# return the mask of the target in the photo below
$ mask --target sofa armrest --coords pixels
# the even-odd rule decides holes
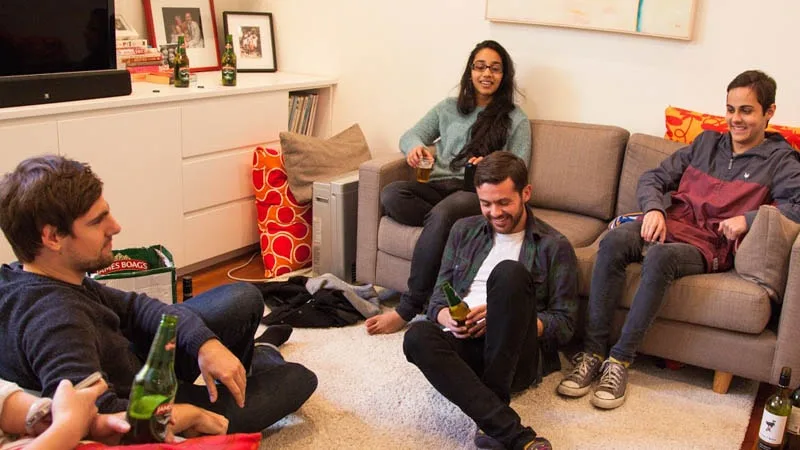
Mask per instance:
[[[800,234],[795,240],[792,246],[786,289],[783,299],[781,314],[779,320],[777,341],[771,377],[772,382],[778,379],[782,366],[791,366],[794,372],[800,372],[800,331]],[[800,385],[800,377],[793,377],[791,384],[792,390]]]
[[[391,182],[403,180],[411,180],[414,175],[413,170],[407,163],[405,157],[402,153],[395,153],[363,162],[359,167],[357,242],[356,265],[356,279],[361,282],[373,284],[376,280],[376,271],[378,226],[383,213],[380,201],[380,194],[383,188]]]

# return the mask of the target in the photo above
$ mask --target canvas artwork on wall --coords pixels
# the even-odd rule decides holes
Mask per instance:
[[[580,28],[686,40],[691,40],[696,4],[697,0],[487,0],[486,9],[486,18],[491,21],[520,23],[572,28]]]

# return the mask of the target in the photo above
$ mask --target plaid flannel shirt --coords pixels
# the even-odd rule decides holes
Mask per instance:
[[[549,225],[535,218],[530,207],[526,205],[527,217],[525,235],[518,261],[530,271],[535,285],[535,301],[538,317],[545,327],[540,341],[543,351],[554,351],[572,338],[574,332],[578,305],[577,282],[578,268],[574,249],[565,237]],[[441,287],[448,280],[462,298],[467,294],[478,271],[494,245],[494,230],[483,216],[473,216],[456,221],[448,238],[435,288],[429,302],[428,318],[436,323],[439,311],[448,305]]]

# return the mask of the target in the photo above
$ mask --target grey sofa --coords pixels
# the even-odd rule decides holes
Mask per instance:
[[[788,365],[800,373],[800,240],[799,236],[793,244],[781,315],[776,330],[768,327],[771,309],[767,291],[757,284],[741,277],[735,271],[689,276],[677,280],[668,290],[666,302],[640,348],[640,352],[715,370],[713,390],[723,393],[727,391],[732,375],[775,384],[782,366]],[[535,215],[565,234],[575,248],[579,263],[579,290],[583,306],[587,300],[592,270],[599,243],[610,221],[618,215],[639,210],[634,195],[639,176],[683,145],[659,137],[637,134],[612,126],[533,120],[530,181],[533,187],[532,204]],[[378,195],[384,186],[395,180],[413,179],[413,174],[402,155],[397,153],[363,163],[359,169],[357,280],[400,291],[406,290],[412,251],[422,229],[402,225],[383,215]],[[629,268],[624,297],[619,301],[614,330],[618,333],[638,285],[641,265],[634,264]],[[793,387],[800,385],[800,377],[794,377]]]

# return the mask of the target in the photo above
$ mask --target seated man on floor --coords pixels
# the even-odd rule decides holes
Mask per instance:
[[[730,132],[705,131],[688,146],[679,150],[662,162],[660,166],[641,175],[637,190],[639,206],[644,213],[643,220],[625,223],[610,231],[601,241],[592,276],[584,350],[573,358],[574,368],[560,383],[557,392],[570,397],[579,397],[588,393],[594,379],[600,379],[590,401],[599,408],[609,409],[619,407],[626,398],[627,370],[663,302],[666,290],[676,278],[694,274],[725,271],[733,267],[736,245],[749,229],[760,205],[776,203],[783,215],[800,223],[800,154],[792,149],[780,134],[764,132],[775,111],[776,82],[763,72],[751,70],[738,75],[727,87],[726,119]],[[642,262],[641,280],[619,338],[607,354],[613,315],[625,287],[626,267],[632,262]]]
[[[476,422],[479,429],[474,442],[479,448],[550,449],[549,442],[521,423],[521,418],[509,405],[511,395],[541,381],[542,376],[560,369],[558,348],[568,342],[573,335],[577,305],[577,263],[574,251],[565,237],[543,222],[536,220],[527,202],[531,195],[527,168],[521,159],[508,152],[495,152],[485,158],[477,168],[474,180],[483,216],[474,216],[457,221],[448,239],[436,285],[428,310],[429,321],[414,322],[404,336],[403,348],[408,361],[416,365],[436,389]],[[452,319],[442,288],[447,281],[471,308],[465,324],[461,327]]]
[[[0,267],[0,377],[27,389],[41,391],[43,396],[53,396],[61,379],[77,382],[96,371],[102,371],[110,389],[97,399],[100,413],[125,412],[133,379],[144,363],[163,313],[178,315],[175,373],[180,381],[172,416],[196,418],[190,433],[212,433],[219,428],[206,426],[220,414],[229,420],[228,432],[258,432],[300,407],[318,386],[316,376],[302,365],[285,362],[274,345],[254,345],[254,336],[264,310],[263,300],[255,286],[242,283],[221,286],[176,305],[166,305],[145,295],[109,288],[85,276],[112,263],[112,237],[121,231],[103,196],[101,180],[86,165],[57,155],[27,159],[0,180],[0,226],[20,262]],[[192,384],[201,374],[206,386]]]

